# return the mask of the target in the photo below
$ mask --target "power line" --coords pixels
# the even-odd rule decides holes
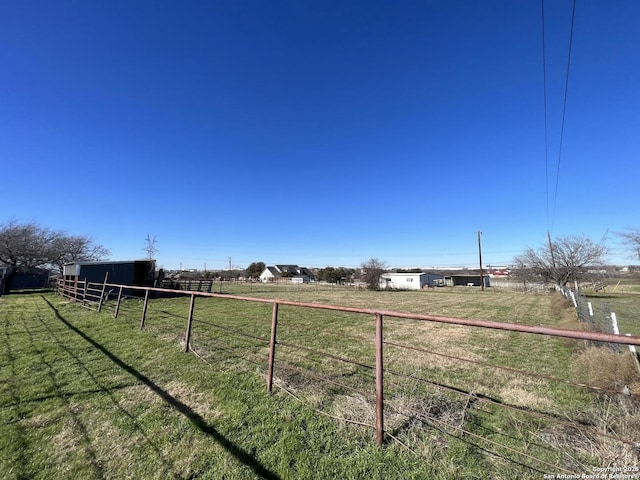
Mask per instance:
[[[551,222],[549,222],[549,177],[548,154],[548,126],[547,93],[546,51],[545,13],[544,8],[544,0],[541,0],[542,30],[543,81],[544,111],[544,139],[545,161],[545,177],[547,216],[547,231],[552,230],[554,226],[557,206],[557,201],[563,142],[566,116],[566,111],[570,73],[571,57],[573,42],[573,37],[575,20],[576,0],[572,1],[572,10],[570,26],[569,43],[566,72],[560,133],[560,137],[556,169]]]
[[[547,97],[547,83],[546,60],[546,46],[545,23],[545,19],[544,0],[541,0],[542,32],[542,51],[543,73],[543,95],[544,117],[544,146],[545,168],[545,188],[546,208],[547,228],[549,231],[549,190],[548,167],[548,142]]]
[[[576,1],[573,0],[572,5],[572,11],[568,53],[566,73],[564,94],[563,103],[563,109],[561,125],[560,139],[556,175],[553,209],[551,228],[553,229],[555,218],[559,178],[562,153],[563,140],[566,114],[566,110],[568,91],[572,48],[573,40],[574,24],[576,5]]]

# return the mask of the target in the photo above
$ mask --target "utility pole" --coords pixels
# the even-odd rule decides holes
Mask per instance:
[[[549,230],[548,229],[547,234],[548,240],[550,253],[552,262],[552,265],[555,272],[556,266],[555,257]]]
[[[478,239],[479,261],[481,290],[484,291],[485,288],[483,275],[482,258],[481,241],[481,237],[482,231],[477,231]]]

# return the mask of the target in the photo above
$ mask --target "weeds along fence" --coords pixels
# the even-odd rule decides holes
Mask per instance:
[[[635,371],[626,369],[631,357],[609,352],[605,357],[579,354],[582,348],[594,341],[625,345],[640,345],[640,338],[588,331],[350,307],[238,296],[234,295],[109,284],[59,283],[59,294],[96,311],[109,312],[115,318],[128,321],[163,340],[180,342],[184,351],[192,353],[211,366],[264,375],[266,390],[271,394],[275,387],[322,414],[336,419],[354,441],[370,442],[370,428],[378,445],[394,442],[429,460],[452,448],[484,453],[494,463],[539,474],[570,474],[593,473],[593,467],[637,465],[640,436],[640,395],[633,390]],[[176,298],[151,298],[169,294]],[[568,366],[575,357],[575,368]]]
[[[580,289],[575,290],[562,286],[555,287],[565,298],[570,299],[575,308],[578,319],[583,322],[592,326],[595,330],[616,335],[620,335],[617,316],[615,312],[612,312],[608,303],[603,303],[594,305],[588,298],[583,295]],[[620,349],[619,344],[608,344],[609,348],[616,350]],[[635,348],[630,345],[630,350],[635,354]]]

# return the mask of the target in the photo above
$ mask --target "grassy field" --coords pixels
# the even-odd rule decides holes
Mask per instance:
[[[589,433],[590,451],[567,426],[549,420],[557,416],[598,429],[600,396],[563,382],[576,375],[571,365],[581,347],[577,342],[387,318],[385,325],[385,384],[387,445],[375,446],[373,424],[373,319],[367,316],[281,306],[274,395],[266,394],[264,378],[272,306],[221,299],[197,299],[192,342],[196,355],[183,353],[188,299],[182,298],[152,300],[143,332],[138,329],[142,303],[134,299],[126,301],[117,320],[112,318],[111,304],[100,315],[50,294],[9,296],[0,299],[3,344],[0,373],[0,471],[3,478],[542,478],[543,473],[590,470],[593,465],[615,464]],[[566,310],[553,304],[550,296],[447,288],[428,292],[370,292],[327,287],[237,286],[235,290],[225,292],[282,299],[555,326],[568,326]],[[557,380],[506,372],[501,365],[553,377]],[[628,463],[620,448],[606,444],[613,454]],[[617,399],[608,406],[611,416],[621,408]],[[611,419],[606,428],[615,433],[618,424]],[[624,405],[631,416],[634,405]]]
[[[616,288],[616,284],[613,284],[604,291],[596,292],[585,292],[589,300],[596,306],[608,312],[615,312],[621,333],[628,333],[640,336],[640,285],[631,284],[626,284],[621,288]]]

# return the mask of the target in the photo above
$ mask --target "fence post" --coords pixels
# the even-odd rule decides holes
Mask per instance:
[[[88,282],[86,278],[85,278],[84,282],[84,286],[82,296],[82,306],[84,306],[86,297],[87,287]]]
[[[103,284],[102,292],[101,293],[101,297],[98,306],[98,310],[96,311],[100,312],[101,310],[102,305],[105,293],[106,286],[108,279],[109,272],[106,272]]]
[[[384,421],[383,417],[384,413],[384,401],[383,378],[383,317],[381,313],[376,313],[375,353],[376,361],[376,437],[377,445],[382,446],[384,439]]]
[[[273,374],[273,370],[275,357],[276,339],[276,334],[278,314],[278,302],[273,303],[271,332],[270,341],[268,361],[267,384],[267,392],[272,394]]]
[[[613,332],[614,334],[618,335],[620,334],[619,331],[618,327],[616,314],[613,312],[611,312],[611,320]]]
[[[119,311],[122,295],[123,288],[124,287],[120,286],[116,305],[114,313],[114,318],[117,318],[119,313]]]
[[[140,329],[142,330],[144,327],[145,320],[148,302],[149,296],[149,290],[145,288],[145,295],[143,308],[141,320]]]
[[[195,295],[192,293],[190,297],[190,302],[187,327],[185,338],[185,353],[189,351],[190,346],[189,348],[192,327],[193,313],[195,301]]]

